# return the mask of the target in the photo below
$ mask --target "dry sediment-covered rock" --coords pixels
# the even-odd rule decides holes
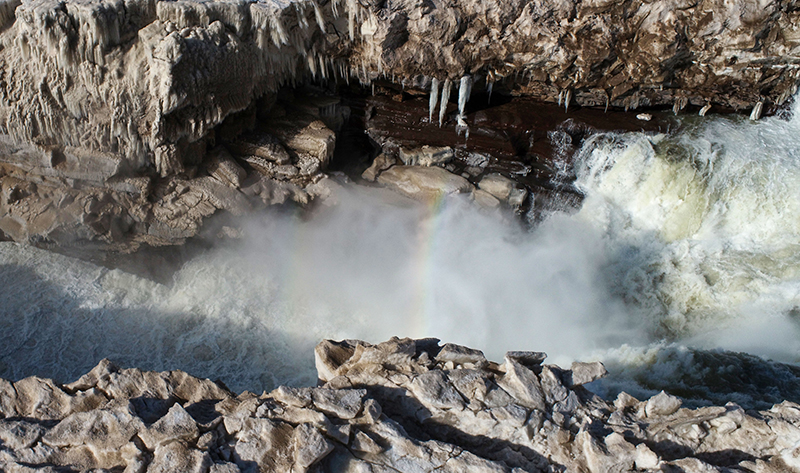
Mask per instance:
[[[25,471],[29,468],[122,469],[129,471],[436,471],[591,471],[710,471],[797,472],[800,437],[800,406],[787,401],[761,413],[747,412],[734,404],[685,410],[676,398],[663,393],[641,402],[623,392],[612,404],[598,398],[579,386],[603,374],[602,364],[575,364],[570,371],[542,363],[545,355],[535,352],[509,352],[502,365],[487,360],[480,351],[432,340],[393,339],[375,346],[361,341],[321,342],[315,351],[321,386],[310,388],[281,387],[258,396],[247,391],[237,396],[218,384],[176,371],[160,373],[118,368],[106,360],[76,382],[63,386],[33,377],[13,383],[0,381],[0,467],[5,471]]]

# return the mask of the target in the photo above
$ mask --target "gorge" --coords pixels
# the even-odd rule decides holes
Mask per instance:
[[[800,79],[800,6],[792,1],[390,1],[102,1],[0,0],[0,379],[0,470],[190,471],[416,471],[481,469],[493,471],[798,471],[800,436],[800,260],[797,255],[800,214],[800,111],[794,99]],[[101,444],[94,429],[116,432]]]

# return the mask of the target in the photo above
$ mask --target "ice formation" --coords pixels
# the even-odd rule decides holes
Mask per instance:
[[[751,113],[750,116],[750,120],[755,121],[759,120],[762,114],[763,108],[763,101],[758,101],[753,108]]]
[[[430,96],[429,103],[429,122],[432,123],[433,114],[436,109],[438,99],[439,87],[439,82],[437,78],[433,78],[431,82]]]
[[[439,117],[439,126],[441,127],[443,123],[449,101],[452,83],[448,77],[444,83],[442,90],[442,94],[440,102]]]

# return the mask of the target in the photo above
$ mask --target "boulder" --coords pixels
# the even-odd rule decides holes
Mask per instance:
[[[645,405],[645,413],[647,417],[652,417],[667,416],[676,412],[681,406],[682,402],[676,397],[661,391],[660,393],[650,398]]]
[[[266,133],[258,133],[254,132],[242,135],[232,141],[226,143],[226,147],[234,154],[241,157],[246,157],[251,156],[260,158],[278,165],[282,165],[291,163],[291,159],[286,150],[277,138]]]
[[[441,168],[435,167],[403,166],[397,165],[383,172],[378,178],[379,183],[389,188],[397,191],[407,196],[418,200],[427,201],[438,199],[446,195],[471,192],[474,188],[465,178],[451,173]]]
[[[435,357],[436,361],[441,363],[452,362],[455,364],[460,365],[466,364],[481,365],[487,361],[482,351],[463,346],[450,343],[446,343],[441,348]]]
[[[444,164],[453,159],[454,155],[453,149],[449,147],[438,147],[423,145],[422,147],[416,148],[399,147],[399,157],[404,165],[409,165],[430,166]]]
[[[490,194],[499,200],[505,202],[507,202],[516,185],[514,181],[498,173],[494,173],[484,176],[478,184],[478,188]]]
[[[225,184],[231,187],[237,188],[241,187],[243,181],[246,177],[246,171],[236,163],[234,159],[224,147],[218,147],[208,152],[207,159],[208,161],[207,168],[210,175]]]
[[[148,428],[140,433],[140,437],[149,450],[155,450],[158,446],[175,441],[182,441],[188,443],[194,443],[199,437],[199,430],[195,421],[179,403],[175,403],[164,416],[154,423]]]
[[[562,377],[566,385],[569,387],[581,386],[602,378],[606,376],[608,372],[605,367],[601,362],[586,363],[580,362],[573,362],[570,370],[565,372]]]
[[[373,161],[369,168],[362,173],[362,178],[373,183],[382,172],[396,164],[396,159],[384,153],[380,153]]]

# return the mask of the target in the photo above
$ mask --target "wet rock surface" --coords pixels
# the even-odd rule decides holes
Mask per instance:
[[[105,360],[73,384],[60,385],[46,379],[27,378],[14,383],[0,379],[0,466],[5,472],[91,470],[235,472],[240,471],[584,471],[599,472],[622,471],[799,472],[800,406],[787,401],[760,412],[746,411],[734,404],[693,409],[682,408],[680,400],[663,392],[642,402],[622,392],[613,403],[604,401],[581,386],[606,373],[600,363],[576,363],[568,370],[544,363],[544,353],[510,351],[501,365],[488,360],[477,350],[433,340],[394,339],[375,345],[359,341],[322,341],[315,350],[320,385],[306,388],[280,387],[269,393],[232,393],[220,383],[199,379],[178,371],[160,373],[120,368]]]

